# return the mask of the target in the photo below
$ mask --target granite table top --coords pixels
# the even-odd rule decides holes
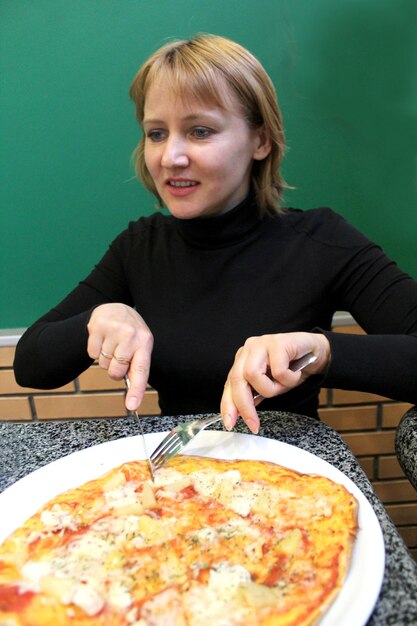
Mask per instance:
[[[412,484],[417,490],[417,407],[414,406],[404,414],[398,426],[396,434],[396,453],[401,466],[404,472]]]
[[[375,511],[383,532],[386,554],[384,579],[378,601],[366,626],[397,626],[417,624],[417,566],[356,459],[337,432],[319,421],[299,415],[271,411],[260,412],[261,424],[259,435],[281,441],[308,451],[330,463],[349,477],[361,490]],[[137,422],[134,417],[107,418],[21,423],[11,422],[0,423],[0,492],[12,485],[18,480],[40,467],[76,451],[109,441],[138,434]],[[190,418],[190,416],[170,417],[145,417],[141,419],[145,433],[169,430],[179,422]],[[241,420],[235,429],[240,432],[249,432]]]

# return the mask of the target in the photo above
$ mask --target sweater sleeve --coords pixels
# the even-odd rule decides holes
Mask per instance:
[[[52,309],[35,322],[22,336],[17,345],[14,363],[15,378],[19,385],[42,389],[50,389],[59,387],[73,380],[93,363],[87,352],[88,332],[87,327],[93,308],[108,302],[123,302],[132,306],[132,301],[123,266],[123,242],[125,238],[121,234],[110,247],[108,251],[87,278],[78,285],[71,293]]]
[[[370,392],[398,400],[417,403],[417,282],[404,272],[376,245],[339,217],[340,236],[334,228],[339,243],[350,242],[345,251],[342,245],[336,247],[333,253],[341,257],[334,263],[338,270],[331,287],[339,309],[350,312],[366,334],[347,334],[324,331],[330,343],[332,356],[328,371],[322,382],[322,386]]]
[[[330,343],[332,358],[328,371],[320,385],[326,387],[369,392],[374,393],[396,400],[417,404],[417,335],[365,335],[347,334],[323,331]]]

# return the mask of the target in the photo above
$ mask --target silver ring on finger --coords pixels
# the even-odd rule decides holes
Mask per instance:
[[[104,358],[111,360],[113,357],[113,355],[105,352],[106,351],[101,350],[100,353]]]
[[[114,355],[114,357],[118,363],[125,365],[129,365],[130,364],[130,360],[124,357],[120,356],[118,356]]]

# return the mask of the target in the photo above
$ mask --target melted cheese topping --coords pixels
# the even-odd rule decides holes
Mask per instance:
[[[41,514],[41,521],[47,530],[51,530],[53,531],[57,530],[66,529],[76,530],[77,526],[77,523],[73,516],[66,511],[61,508],[58,504],[54,504],[50,509],[44,510]]]

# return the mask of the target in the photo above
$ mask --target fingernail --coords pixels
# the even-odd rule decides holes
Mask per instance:
[[[247,425],[252,432],[252,433],[257,434],[259,431],[259,426],[256,420],[250,419],[247,421]]]
[[[127,404],[127,408],[132,411],[136,409],[138,405],[138,398],[134,396],[132,396],[128,399]]]
[[[223,416],[223,422],[225,427],[228,431],[232,430],[233,426],[231,415],[227,414]]]

